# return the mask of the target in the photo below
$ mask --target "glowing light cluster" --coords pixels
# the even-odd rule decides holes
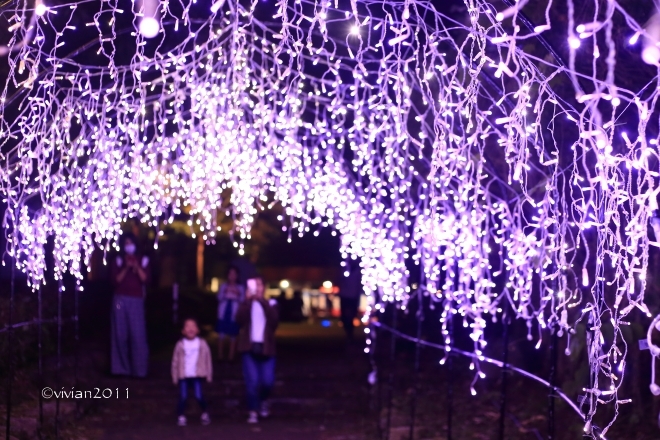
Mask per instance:
[[[619,68],[616,35],[627,35],[625,44],[643,46],[633,62],[657,64],[660,18],[641,26],[615,1],[582,5],[580,16],[568,0],[568,31],[549,19],[534,27],[525,16],[522,0],[500,11],[484,0],[455,2],[452,15],[426,1],[279,0],[275,5],[227,1],[134,2],[134,11],[122,10],[113,2],[48,5],[38,0],[32,10],[2,11],[11,37],[0,46],[10,73],[0,95],[1,189],[9,205],[4,222],[10,233],[8,250],[34,286],[44,281],[46,240],[53,235],[56,277],[69,270],[79,278],[94,248],[115,246],[121,222],[132,217],[158,228],[186,209],[207,241],[215,240],[219,210],[234,218],[233,236],[241,254],[258,211],[279,202],[284,208],[283,230],[300,234],[329,226],[341,234],[342,257],[360,259],[365,289],[371,298],[365,322],[388,302],[406,303],[411,292],[410,277],[443,308],[445,343],[451,345],[447,316],[460,315],[474,342],[476,379],[483,377],[478,361],[487,344],[483,330],[506,308],[528,323],[529,335],[540,346],[545,328],[570,337],[577,323],[586,320],[590,329],[589,360],[594,381],[585,418],[589,434],[603,437],[611,424],[598,431],[591,425],[597,406],[625,403],[616,396],[625,371],[614,371],[625,360],[626,348],[620,327],[635,308],[651,315],[644,301],[649,242],[647,229],[650,213],[658,207],[657,128],[650,120],[656,111],[657,77],[653,71],[640,87],[617,83]],[[551,11],[554,2],[540,0],[529,7]],[[613,340],[604,340],[602,323],[613,326]],[[555,49],[543,35],[560,36],[562,44]],[[91,32],[95,37],[78,48],[75,44]],[[230,191],[229,209],[221,198]],[[541,42],[529,49],[525,42]]]

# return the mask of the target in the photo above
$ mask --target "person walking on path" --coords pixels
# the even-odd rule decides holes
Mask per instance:
[[[341,282],[339,291],[341,312],[341,320],[348,342],[352,343],[354,339],[354,320],[358,313],[359,304],[363,289],[362,286],[360,266],[358,261],[346,261],[347,265]]]
[[[121,240],[121,252],[111,264],[111,280],[115,287],[111,315],[111,373],[115,375],[124,375],[144,378],[147,374],[149,353],[148,349],[144,308],[145,286],[150,275],[150,265],[149,258],[138,253],[136,237],[130,233],[125,233]]]
[[[183,338],[179,340],[175,347],[171,365],[171,373],[174,384],[179,386],[179,398],[177,412],[179,426],[186,426],[187,422],[185,411],[189,388],[194,389],[194,396],[202,410],[201,423],[207,426],[210,422],[210,418],[207,412],[207,406],[202,393],[202,383],[205,379],[208,383],[212,381],[212,366],[210,349],[206,341],[199,337],[199,327],[194,319],[189,318],[184,321],[182,332]]]
[[[243,370],[246,385],[249,414],[248,423],[258,423],[258,415],[265,418],[269,415],[268,399],[274,384],[275,354],[275,333],[278,323],[278,312],[275,300],[267,301],[264,297],[264,284],[261,277],[248,280],[247,289],[247,298],[239,307],[236,314],[236,321],[240,327],[238,339],[238,351],[242,354]]]
[[[224,344],[225,338],[229,338],[229,352],[228,357],[229,361],[233,361],[235,356],[236,346],[236,338],[239,332],[239,327],[236,321],[236,312],[240,303],[244,300],[244,289],[239,280],[239,272],[238,268],[234,266],[230,266],[227,275],[227,282],[223,284],[220,288],[217,296],[218,300],[218,318],[216,326],[216,331],[218,334],[218,360],[223,360]]]

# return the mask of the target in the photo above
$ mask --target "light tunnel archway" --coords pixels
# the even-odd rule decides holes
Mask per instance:
[[[366,290],[386,303],[408,299],[408,262],[422,274],[424,290],[441,300],[447,313],[458,313],[471,322],[477,357],[488,320],[507,302],[518,317],[543,330],[549,326],[568,335],[578,322],[589,321],[599,345],[588,357],[594,381],[586,421],[588,425],[600,403],[618,408],[623,400],[616,397],[622,378],[611,372],[622,365],[626,350],[621,329],[633,310],[652,315],[644,300],[650,240],[648,224],[658,206],[656,111],[656,93],[616,77],[622,62],[635,61],[649,84],[658,80],[641,62],[654,62],[651,48],[657,27],[638,24],[620,3],[610,2],[605,17],[595,21],[571,9],[565,34],[567,63],[551,46],[527,47],[525,41],[542,41],[559,27],[548,14],[541,25],[531,26],[523,2],[498,10],[488,1],[442,4],[425,1],[282,1],[267,7],[258,2],[159,3],[159,9],[129,11],[107,5],[108,22],[82,21],[97,5],[35,3],[34,11],[15,10],[14,38],[0,46],[8,71],[0,100],[1,187],[9,207],[5,219],[9,240],[8,252],[36,287],[43,281],[46,239],[54,235],[56,272],[81,275],[81,266],[98,243],[117,239],[121,221],[133,216],[149,224],[186,204],[210,232],[220,192],[231,185],[237,236],[248,237],[257,204],[279,201],[301,227],[326,222],[342,234],[342,254],[360,256]],[[611,32],[614,26],[646,48],[640,56],[620,55]],[[610,342],[602,338],[602,322],[613,322],[614,336]],[[159,30],[139,28],[144,17],[155,19]],[[580,63],[586,53],[596,67]],[[71,50],[73,41],[91,41]],[[370,314],[382,305],[374,300]]]

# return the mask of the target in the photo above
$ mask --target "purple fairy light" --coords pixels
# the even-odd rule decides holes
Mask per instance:
[[[538,45],[543,52],[526,53],[526,41],[539,41],[565,27],[552,23],[550,13],[534,27],[520,17],[526,1],[498,11],[486,0],[464,2],[461,19],[447,16],[427,1],[362,0],[350,3],[327,0],[280,0],[274,4],[254,2],[248,7],[234,0],[207,3],[139,1],[128,11],[106,2],[51,4],[38,0],[33,10],[16,7],[7,13],[9,39],[0,45],[0,57],[12,67],[0,94],[1,189],[8,207],[4,222],[10,232],[7,251],[35,288],[44,282],[46,241],[53,236],[55,278],[68,271],[80,279],[94,249],[116,247],[121,223],[132,217],[156,228],[187,210],[192,231],[211,243],[220,229],[219,215],[232,216],[235,245],[242,254],[258,211],[278,202],[283,207],[282,228],[295,235],[328,226],[341,235],[342,258],[359,259],[368,300],[365,323],[392,301],[405,307],[412,291],[409,278],[441,308],[445,344],[451,345],[446,318],[460,317],[474,342],[476,381],[483,376],[478,361],[487,343],[483,334],[488,324],[498,320],[505,305],[528,324],[529,337],[541,345],[541,334],[547,327],[570,339],[578,322],[589,319],[594,341],[603,340],[602,323],[612,324],[614,337],[589,354],[595,398],[586,410],[587,432],[598,405],[620,405],[617,392],[624,378],[626,349],[621,328],[635,308],[651,315],[644,301],[649,245],[660,246],[658,237],[649,241],[649,218],[658,207],[657,136],[647,126],[656,109],[657,79],[652,71],[646,93],[617,83],[617,46],[640,43],[639,70],[658,63],[654,39],[660,32],[656,12],[649,5],[650,22],[640,25],[614,0],[607,8],[618,20],[588,21],[568,2],[568,32],[556,39],[568,58],[564,61],[550,45]],[[600,10],[594,0],[579,8]],[[606,289],[615,300],[605,302]]]

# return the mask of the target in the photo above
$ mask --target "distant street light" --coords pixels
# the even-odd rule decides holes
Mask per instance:
[[[322,284],[325,289],[330,289],[334,286],[333,285],[331,281],[324,281],[323,284]]]
[[[280,285],[281,288],[286,289],[290,286],[290,284],[288,280],[281,280]]]

